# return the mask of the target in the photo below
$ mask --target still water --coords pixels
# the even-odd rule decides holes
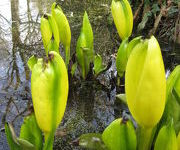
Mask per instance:
[[[105,74],[100,76],[97,80],[88,81],[72,80],[70,87],[70,91],[67,108],[65,114],[64,119],[61,124],[56,135],[55,149],[78,149],[78,147],[72,147],[71,142],[83,133],[96,132],[102,132],[106,126],[116,118],[126,112],[126,109],[122,109],[123,107],[116,104],[115,103],[116,88],[113,83],[113,78],[116,73],[115,71],[114,56],[112,54],[116,52],[120,43],[116,30],[112,22],[112,18],[110,14],[110,0],[59,0],[58,2],[62,7],[69,21],[71,27],[72,35],[71,53],[75,53],[76,42],[79,35],[84,11],[86,10],[89,16],[92,26],[94,34],[94,46],[95,52],[99,53],[103,58],[103,60],[106,64],[110,61],[112,61],[112,66]],[[31,105],[30,82],[30,72],[27,66],[27,62],[29,57],[34,54],[40,57],[44,55],[40,31],[40,18],[43,13],[50,12],[50,6],[56,0],[1,0],[0,3],[0,123],[0,150],[8,150],[8,147],[4,131],[4,125],[5,121],[12,122],[16,130],[16,134],[18,135],[23,116],[27,114]],[[180,63],[180,49],[175,45],[162,43],[162,49],[166,67],[166,71],[170,72],[176,65]]]

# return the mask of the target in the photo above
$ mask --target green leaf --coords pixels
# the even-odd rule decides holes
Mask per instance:
[[[17,138],[17,140],[23,150],[37,150],[34,145],[29,142],[29,141],[19,138]]]
[[[180,102],[179,98],[178,93],[180,74],[180,65],[178,65],[172,72],[168,78],[167,80],[166,93],[166,105],[163,116],[161,120],[160,126],[162,126],[168,123],[173,118],[174,123],[174,127],[177,134],[178,133],[180,129]]]
[[[27,63],[30,70],[32,70],[34,66],[37,62],[37,59],[34,55],[30,57]]]
[[[105,144],[108,148],[110,150],[136,150],[137,141],[136,140],[136,134],[133,125],[131,121],[124,120],[121,118],[119,119],[117,119],[110,124],[105,130],[102,135],[102,138]]]
[[[156,140],[154,150],[178,150],[177,147],[177,142],[176,135],[174,130],[172,120],[170,124],[169,122],[169,125],[165,126],[163,126],[159,132],[159,133]]]
[[[77,62],[73,64],[71,70],[71,74],[73,77],[77,68]]]
[[[93,54],[93,33],[91,25],[86,11],[85,11],[83,19],[83,24],[82,31],[85,35],[87,47],[88,48],[90,49]]]
[[[106,69],[107,68],[103,65],[102,61],[102,57],[98,54],[95,56],[94,63],[94,68],[93,68],[95,75],[97,75]]]
[[[176,67],[170,75],[167,80],[167,84],[166,97],[166,103],[168,101],[169,97],[172,93],[172,91],[176,82],[178,79],[179,77],[180,79],[180,65],[176,66]]]
[[[98,150],[106,150],[106,146],[104,144],[102,140],[102,136],[101,134],[93,133],[87,133],[89,134],[84,134],[80,136],[79,141],[79,145],[84,148]]]
[[[127,104],[126,97],[126,95],[124,94],[120,94],[116,95],[116,98],[120,100],[122,102],[126,104]]]
[[[139,125],[145,128],[153,128],[160,120],[164,111],[165,106],[166,90],[166,82],[164,65],[163,61],[160,47],[158,42],[155,37],[152,36],[149,40],[142,41],[134,48],[129,57],[126,69],[125,80],[125,90],[127,101],[128,107],[132,115]]]
[[[43,145],[43,138],[42,133],[39,127],[38,126],[37,121],[36,123],[36,119],[34,115],[35,114],[31,114],[31,115],[26,117],[25,119],[24,117],[24,122],[21,127],[20,136],[20,138],[28,141],[34,145],[35,145],[35,146],[37,150],[41,150]]]
[[[120,77],[123,77],[126,67],[127,61],[127,51],[126,49],[128,45],[128,40],[127,38],[123,40],[118,50],[116,61],[116,66],[118,74]]]
[[[18,143],[17,138],[15,134],[14,130],[11,124],[6,123],[5,126],[5,131],[8,143],[11,150],[21,150],[20,144]]]
[[[138,37],[137,37],[130,41],[127,47],[127,51],[126,49],[127,53],[127,61],[133,49],[137,44],[141,42],[141,38],[143,37],[140,36]]]
[[[180,105],[180,74],[179,72],[179,76],[174,86],[174,90],[175,90],[177,96],[175,97],[177,97],[177,101],[178,101]]]
[[[85,12],[83,19],[83,27],[82,25],[80,36],[79,36],[76,48],[76,54],[78,62],[80,66],[83,79],[85,79],[89,71],[90,67],[90,63],[94,61],[94,57],[93,42],[93,33],[91,25],[89,21],[87,13]]]

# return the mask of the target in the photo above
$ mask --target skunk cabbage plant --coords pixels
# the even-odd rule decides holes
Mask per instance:
[[[94,60],[94,56],[93,43],[93,33],[91,25],[89,21],[87,13],[85,11],[83,19],[83,25],[81,29],[81,32],[77,42],[76,50],[76,54],[78,62],[80,66],[83,79],[85,79],[90,69],[90,62],[91,64]]]
[[[162,57],[160,48],[157,40],[152,36],[149,40],[145,40],[136,45],[132,51],[128,60],[125,77],[125,87],[127,102],[130,111],[137,122],[140,126],[149,128],[153,127],[158,123],[162,116],[164,109],[165,105],[166,89],[166,82],[165,71]]]
[[[65,47],[66,59],[66,65],[70,64],[69,63],[70,56],[70,52],[71,36],[71,32],[68,20],[67,19],[60,6],[58,5],[54,2],[52,5],[52,14],[55,19],[58,26],[60,41],[62,42],[64,49]]]
[[[50,140],[54,137],[54,133],[61,121],[65,111],[68,94],[68,77],[67,70],[65,64],[63,60],[59,54],[53,51],[52,51],[48,53],[48,58],[44,60],[40,58],[37,61],[33,66],[32,69],[31,84],[31,88],[33,104],[34,109],[37,122],[40,128],[44,133],[46,142],[50,135],[51,136]],[[31,64],[32,66],[32,63],[28,63]],[[32,60],[34,59],[29,59]]]
[[[55,52],[59,53],[59,43],[60,41],[58,28],[57,24],[53,16],[49,14],[44,14],[41,18],[41,26],[40,24],[42,38],[44,46],[46,53],[47,56],[48,54],[48,52],[51,51],[57,51]]]
[[[131,35],[133,27],[133,16],[130,4],[129,4],[128,0],[113,0],[111,6],[111,10],[114,22],[117,29],[119,35],[122,40],[124,40],[124,39],[129,37]]]

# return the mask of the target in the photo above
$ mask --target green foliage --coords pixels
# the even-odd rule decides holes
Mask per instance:
[[[11,150],[21,150],[20,144],[18,143],[17,138],[13,129],[12,125],[11,125],[7,123],[5,125],[5,131],[8,143]]]
[[[31,115],[24,118],[24,122],[21,127],[20,136],[19,138],[17,137],[11,124],[5,124],[5,129],[8,142],[9,145],[11,150],[41,150],[43,145],[43,140],[42,133],[37,124],[34,114],[31,114]]]
[[[34,115],[35,114],[31,114],[31,115],[26,117],[25,119],[24,117],[24,122],[21,127],[20,136],[20,138],[30,142],[31,143],[36,147],[36,150],[41,150],[43,146],[43,138],[42,133],[40,129],[37,124],[36,119]]]
[[[166,97],[166,105],[165,109],[161,122],[161,126],[168,123],[173,118],[174,123],[174,127],[177,134],[180,130],[180,99],[178,95],[180,93],[179,89],[180,85],[179,86],[180,74],[180,65],[178,65],[173,71],[170,75],[167,80]]]
[[[90,67],[90,63],[94,61],[94,57],[93,42],[93,33],[91,25],[89,21],[87,13],[85,11],[83,19],[83,24],[81,30],[80,36],[79,36],[76,48],[76,54],[78,62],[80,66],[83,79],[85,79],[89,71]]]
[[[94,62],[94,69],[93,67],[94,73],[96,76],[106,69],[106,66],[103,65],[102,58],[98,53],[95,57]]]
[[[116,61],[116,65],[117,71],[119,76],[122,77],[125,71],[127,62],[127,53],[126,49],[128,44],[128,39],[127,38],[123,40],[118,50]]]
[[[111,123],[104,131],[102,135],[102,138],[106,146],[107,146],[109,150],[136,150],[137,141],[136,140],[136,135],[132,122],[130,121],[125,120],[121,119],[117,119]]]
[[[156,140],[154,150],[177,150],[177,142],[176,135],[174,130],[172,121],[168,124],[170,125],[164,126],[163,126],[159,132],[159,133]]]

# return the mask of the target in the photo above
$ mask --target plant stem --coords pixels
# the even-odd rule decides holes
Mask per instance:
[[[46,133],[44,134],[45,140],[45,141],[44,145],[43,150],[53,150],[54,134],[54,132],[49,132],[51,133]]]
[[[66,58],[65,60],[66,64],[67,69],[68,67],[68,66],[70,58],[70,47],[66,46],[65,48]]]
[[[137,132],[137,150],[149,150],[151,149],[152,143],[154,136],[155,135],[156,127],[152,128],[146,128],[139,126],[138,125]]]

